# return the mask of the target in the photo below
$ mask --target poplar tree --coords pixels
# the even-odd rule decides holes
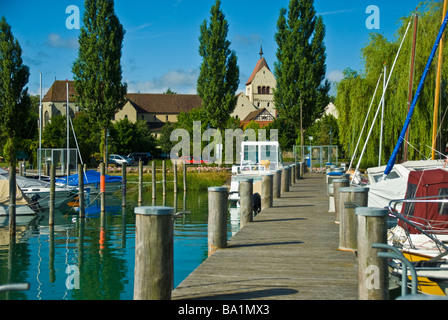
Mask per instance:
[[[78,59],[73,63],[74,84],[77,94],[76,99],[82,110],[91,120],[101,128],[101,151],[103,155],[103,161],[107,163],[106,142],[108,129],[115,114],[124,107],[127,85],[122,83],[122,70],[121,66],[122,46],[125,31],[114,11],[114,0],[86,0],[83,18],[83,25],[79,39],[79,45]]]
[[[16,181],[15,177],[16,159],[16,150],[17,142],[20,130],[23,130],[22,124],[28,119],[28,114],[31,109],[30,98],[28,94],[28,89],[24,86],[28,83],[29,77],[29,67],[23,64],[22,57],[22,50],[18,42],[14,37],[11,30],[11,26],[7,23],[5,17],[2,17],[0,21],[0,129],[1,137],[6,140],[4,147],[4,156],[9,164],[10,172],[10,178],[9,185],[10,191],[9,198],[10,202],[14,202],[16,197]],[[15,236],[15,206],[10,206],[10,235]]]
[[[279,113],[280,121],[286,121],[288,125],[296,127],[296,133],[300,131],[301,123],[303,128],[301,140],[303,144],[303,131],[321,117],[325,108],[330,101],[328,93],[330,88],[329,82],[325,80],[326,66],[326,57],[324,40],[325,34],[325,26],[321,16],[317,16],[313,4],[313,0],[290,0],[288,12],[285,8],[280,9],[280,14],[277,24],[277,31],[275,38],[278,45],[277,56],[278,61],[274,63],[277,85],[274,94],[274,101]]]
[[[210,10],[211,16],[209,25],[206,20],[201,24],[199,42],[200,40],[199,54],[203,58],[197,83],[197,92],[203,101],[203,108],[207,111],[208,118],[212,127],[223,129],[228,119],[235,108],[237,98],[235,94],[239,85],[239,69],[237,63],[237,57],[234,51],[230,50],[230,43],[227,39],[228,29],[228,23],[220,7],[222,1],[217,0]]]

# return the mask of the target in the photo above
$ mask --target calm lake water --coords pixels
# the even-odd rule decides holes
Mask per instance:
[[[0,293],[0,300],[102,300],[126,300],[133,299],[135,252],[135,221],[134,208],[137,204],[137,195],[133,193],[127,197],[127,208],[121,209],[121,196],[107,196],[107,212],[102,220],[94,201],[86,218],[80,219],[74,214],[69,215],[59,211],[55,215],[55,224],[53,228],[48,227],[48,211],[26,222],[18,221],[16,245],[9,245],[9,226],[0,226],[0,284],[26,282],[30,284],[30,291]],[[207,219],[208,205],[207,192],[187,192],[186,197],[182,191],[176,197],[172,194],[168,195],[164,203],[162,196],[157,196],[155,205],[164,205],[177,208],[176,212],[188,210],[191,214],[176,219],[174,226],[174,288],[178,285],[203,261],[207,258]],[[153,205],[150,192],[145,194],[143,205]],[[229,238],[239,227],[233,226],[229,217]]]

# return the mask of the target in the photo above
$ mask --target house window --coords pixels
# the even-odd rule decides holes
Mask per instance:
[[[266,94],[266,87],[263,86],[262,89],[262,94]]]
[[[168,115],[166,115],[166,122],[168,122]]]
[[[258,87],[258,94],[261,94],[262,93],[262,89],[259,85]]]
[[[266,90],[266,94],[270,94],[270,87],[268,86]]]

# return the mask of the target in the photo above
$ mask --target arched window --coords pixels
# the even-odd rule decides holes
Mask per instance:
[[[44,116],[44,122],[43,126],[46,126],[49,122],[50,118],[49,116],[49,112],[47,111],[45,111]]]
[[[261,86],[258,86],[258,94],[261,94],[262,92]]]
[[[266,92],[266,87],[263,86],[262,89],[262,94],[265,94]]]
[[[270,88],[269,85],[266,89],[266,94],[270,94]]]

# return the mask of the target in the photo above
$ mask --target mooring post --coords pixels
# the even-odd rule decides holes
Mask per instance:
[[[211,256],[216,250],[227,247],[227,211],[228,191],[228,187],[209,187],[208,190],[208,256]]]
[[[261,202],[261,210],[263,210],[269,208],[273,206],[273,174],[264,173],[263,175],[262,173]]]
[[[100,190],[101,208],[101,212],[104,213],[106,209],[105,208],[105,199],[106,193],[105,174],[105,165],[104,163],[100,163]]]
[[[184,160],[183,165],[183,180],[184,192],[188,191],[187,190],[187,166]]]
[[[173,222],[174,208],[170,207],[150,207],[144,206],[133,209],[136,215],[135,246],[134,294],[134,300],[170,300],[173,287]]]
[[[55,202],[55,182],[56,170],[56,166],[52,164],[50,167],[50,187],[49,206],[49,225],[53,225],[54,223]]]
[[[79,217],[82,218],[85,216],[85,212],[84,185],[84,172],[83,168],[84,168],[83,164],[78,164],[78,189],[79,209]]]
[[[333,190],[334,198],[335,218],[335,223],[339,224],[340,210],[340,188],[345,188],[349,187],[350,184],[349,179],[337,179],[333,180]]]
[[[296,181],[299,181],[301,177],[301,164],[300,162],[296,164],[297,168],[296,166]]]
[[[296,182],[296,166],[297,165],[293,164],[291,166],[291,185],[295,184]]]
[[[156,165],[155,161],[152,161],[152,199],[155,200],[156,198]]]
[[[357,247],[357,220],[355,210],[358,207],[367,207],[368,201],[368,194],[369,188],[365,187],[348,187],[339,189],[340,197],[339,208],[340,212],[339,235],[339,250],[346,251],[356,251]]]
[[[127,179],[127,165],[124,161],[124,163],[122,163],[122,206],[123,208],[126,207],[126,199]]]
[[[371,247],[375,243],[387,244],[387,222],[388,210],[383,208],[363,207],[359,207],[355,209],[358,222],[358,234],[357,238],[358,244],[357,256],[358,264],[358,298],[361,300],[388,300],[388,293],[389,289],[388,278],[388,264],[387,260],[378,256],[380,250]]]
[[[162,165],[162,189],[163,187],[162,194],[164,198],[166,195],[166,160],[163,160]]]
[[[281,182],[281,195],[283,196],[284,193],[288,191],[289,191],[288,176],[288,172],[287,167],[285,167],[282,169]]]
[[[178,183],[177,178],[177,162],[174,162],[173,160],[173,164],[174,170],[173,168],[174,176],[174,194],[177,194],[177,187]]]
[[[281,196],[281,178],[282,170],[276,170],[273,179],[273,198],[276,199],[280,198]]]
[[[10,237],[11,239],[15,238],[16,232],[16,194],[17,190],[16,181],[16,169],[15,165],[13,166],[9,166],[9,180],[10,178],[9,185],[9,219]]]
[[[240,206],[240,228],[242,228],[248,223],[253,221],[253,179],[242,179],[239,184]]]
[[[143,201],[143,164],[142,160],[139,160],[138,177],[138,204],[141,205]]]

